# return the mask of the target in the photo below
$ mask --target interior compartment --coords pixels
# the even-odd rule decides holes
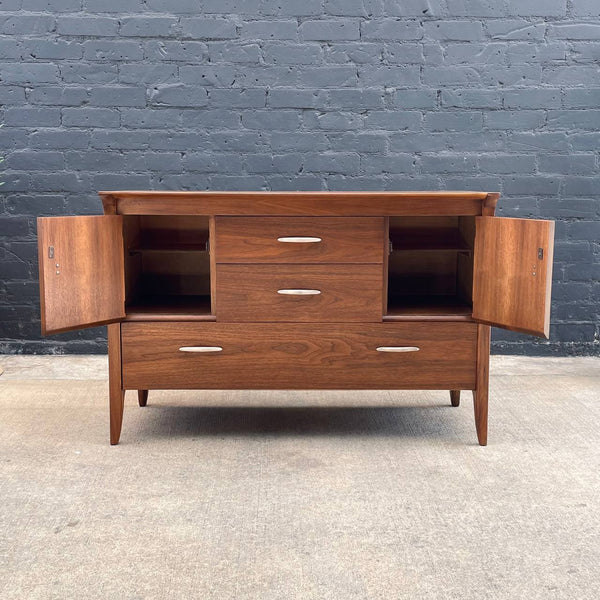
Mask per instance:
[[[209,217],[198,216],[129,215],[124,217],[125,281],[126,312],[128,316],[166,314],[181,315],[211,315],[210,257],[209,252]]]
[[[470,316],[472,312],[473,253],[475,230],[474,217],[462,216],[438,217],[390,217],[389,222],[388,291],[387,318],[398,318],[414,316]]]

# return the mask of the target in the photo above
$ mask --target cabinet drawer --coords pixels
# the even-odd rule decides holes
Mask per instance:
[[[471,389],[475,388],[477,324],[472,323],[408,323],[336,325],[332,324],[271,324],[128,322],[122,325],[123,382],[126,389],[435,389]],[[406,351],[381,351],[399,347]]]
[[[383,263],[384,241],[384,219],[378,217],[216,217],[215,240],[216,263]]]
[[[382,266],[377,264],[347,265],[249,265],[219,264],[216,268],[216,315],[218,321],[240,322],[245,321],[260,322],[382,322]]]

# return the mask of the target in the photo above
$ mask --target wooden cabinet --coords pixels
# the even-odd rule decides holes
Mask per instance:
[[[110,392],[110,443],[119,442],[125,389],[137,389],[140,406],[145,406],[151,389],[448,389],[453,407],[460,404],[460,390],[472,390],[479,444],[486,445],[490,325],[548,337],[554,224],[548,221],[500,218],[493,215],[499,194],[472,192],[279,193],[245,192],[101,192],[105,215],[92,217],[51,217],[38,219],[42,332],[46,334],[108,323]]]

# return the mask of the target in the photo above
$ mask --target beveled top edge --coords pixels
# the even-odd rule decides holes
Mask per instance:
[[[99,197],[110,197],[118,199],[133,198],[155,199],[176,198],[201,198],[216,197],[229,198],[233,197],[250,199],[264,197],[324,197],[363,197],[396,198],[400,199],[407,198],[426,198],[478,200],[484,200],[490,192],[456,191],[356,191],[349,192],[343,191],[316,191],[312,192],[302,191],[182,191],[160,190],[117,190],[113,191],[98,191]]]

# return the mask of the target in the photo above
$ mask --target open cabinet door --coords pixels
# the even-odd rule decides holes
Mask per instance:
[[[124,268],[123,223],[121,216],[79,216],[75,217],[41,217],[37,219],[41,315],[41,328],[44,335],[120,321],[125,317],[124,298]]]
[[[548,338],[549,334],[550,300],[554,238],[554,221],[490,217],[476,217],[476,230],[474,255],[473,308],[473,320],[495,326]]]

